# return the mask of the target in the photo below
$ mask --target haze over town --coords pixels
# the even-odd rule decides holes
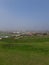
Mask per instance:
[[[0,31],[49,31],[49,0],[0,0]]]

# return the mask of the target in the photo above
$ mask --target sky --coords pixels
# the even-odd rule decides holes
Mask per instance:
[[[0,30],[5,31],[27,31],[25,30],[31,31],[36,30],[34,31],[44,30],[42,31],[47,30],[49,31],[49,0],[0,0]]]

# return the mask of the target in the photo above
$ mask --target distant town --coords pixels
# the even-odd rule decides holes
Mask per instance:
[[[47,35],[48,37],[49,33],[49,32],[0,32],[0,40],[4,38],[13,38],[18,39],[23,37],[24,36],[44,36],[45,35],[46,36]]]

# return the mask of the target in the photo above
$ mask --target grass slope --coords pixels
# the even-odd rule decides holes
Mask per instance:
[[[16,40],[12,38],[6,39],[1,40],[0,43],[0,65],[49,65],[49,37],[48,36],[40,37],[35,36],[33,37],[25,37],[21,39],[18,39]]]

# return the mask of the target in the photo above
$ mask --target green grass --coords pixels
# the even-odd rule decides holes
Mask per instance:
[[[49,37],[47,36],[41,37],[36,36],[32,37],[25,37],[21,39],[18,39],[16,40],[12,38],[0,40],[0,65],[49,65]]]

